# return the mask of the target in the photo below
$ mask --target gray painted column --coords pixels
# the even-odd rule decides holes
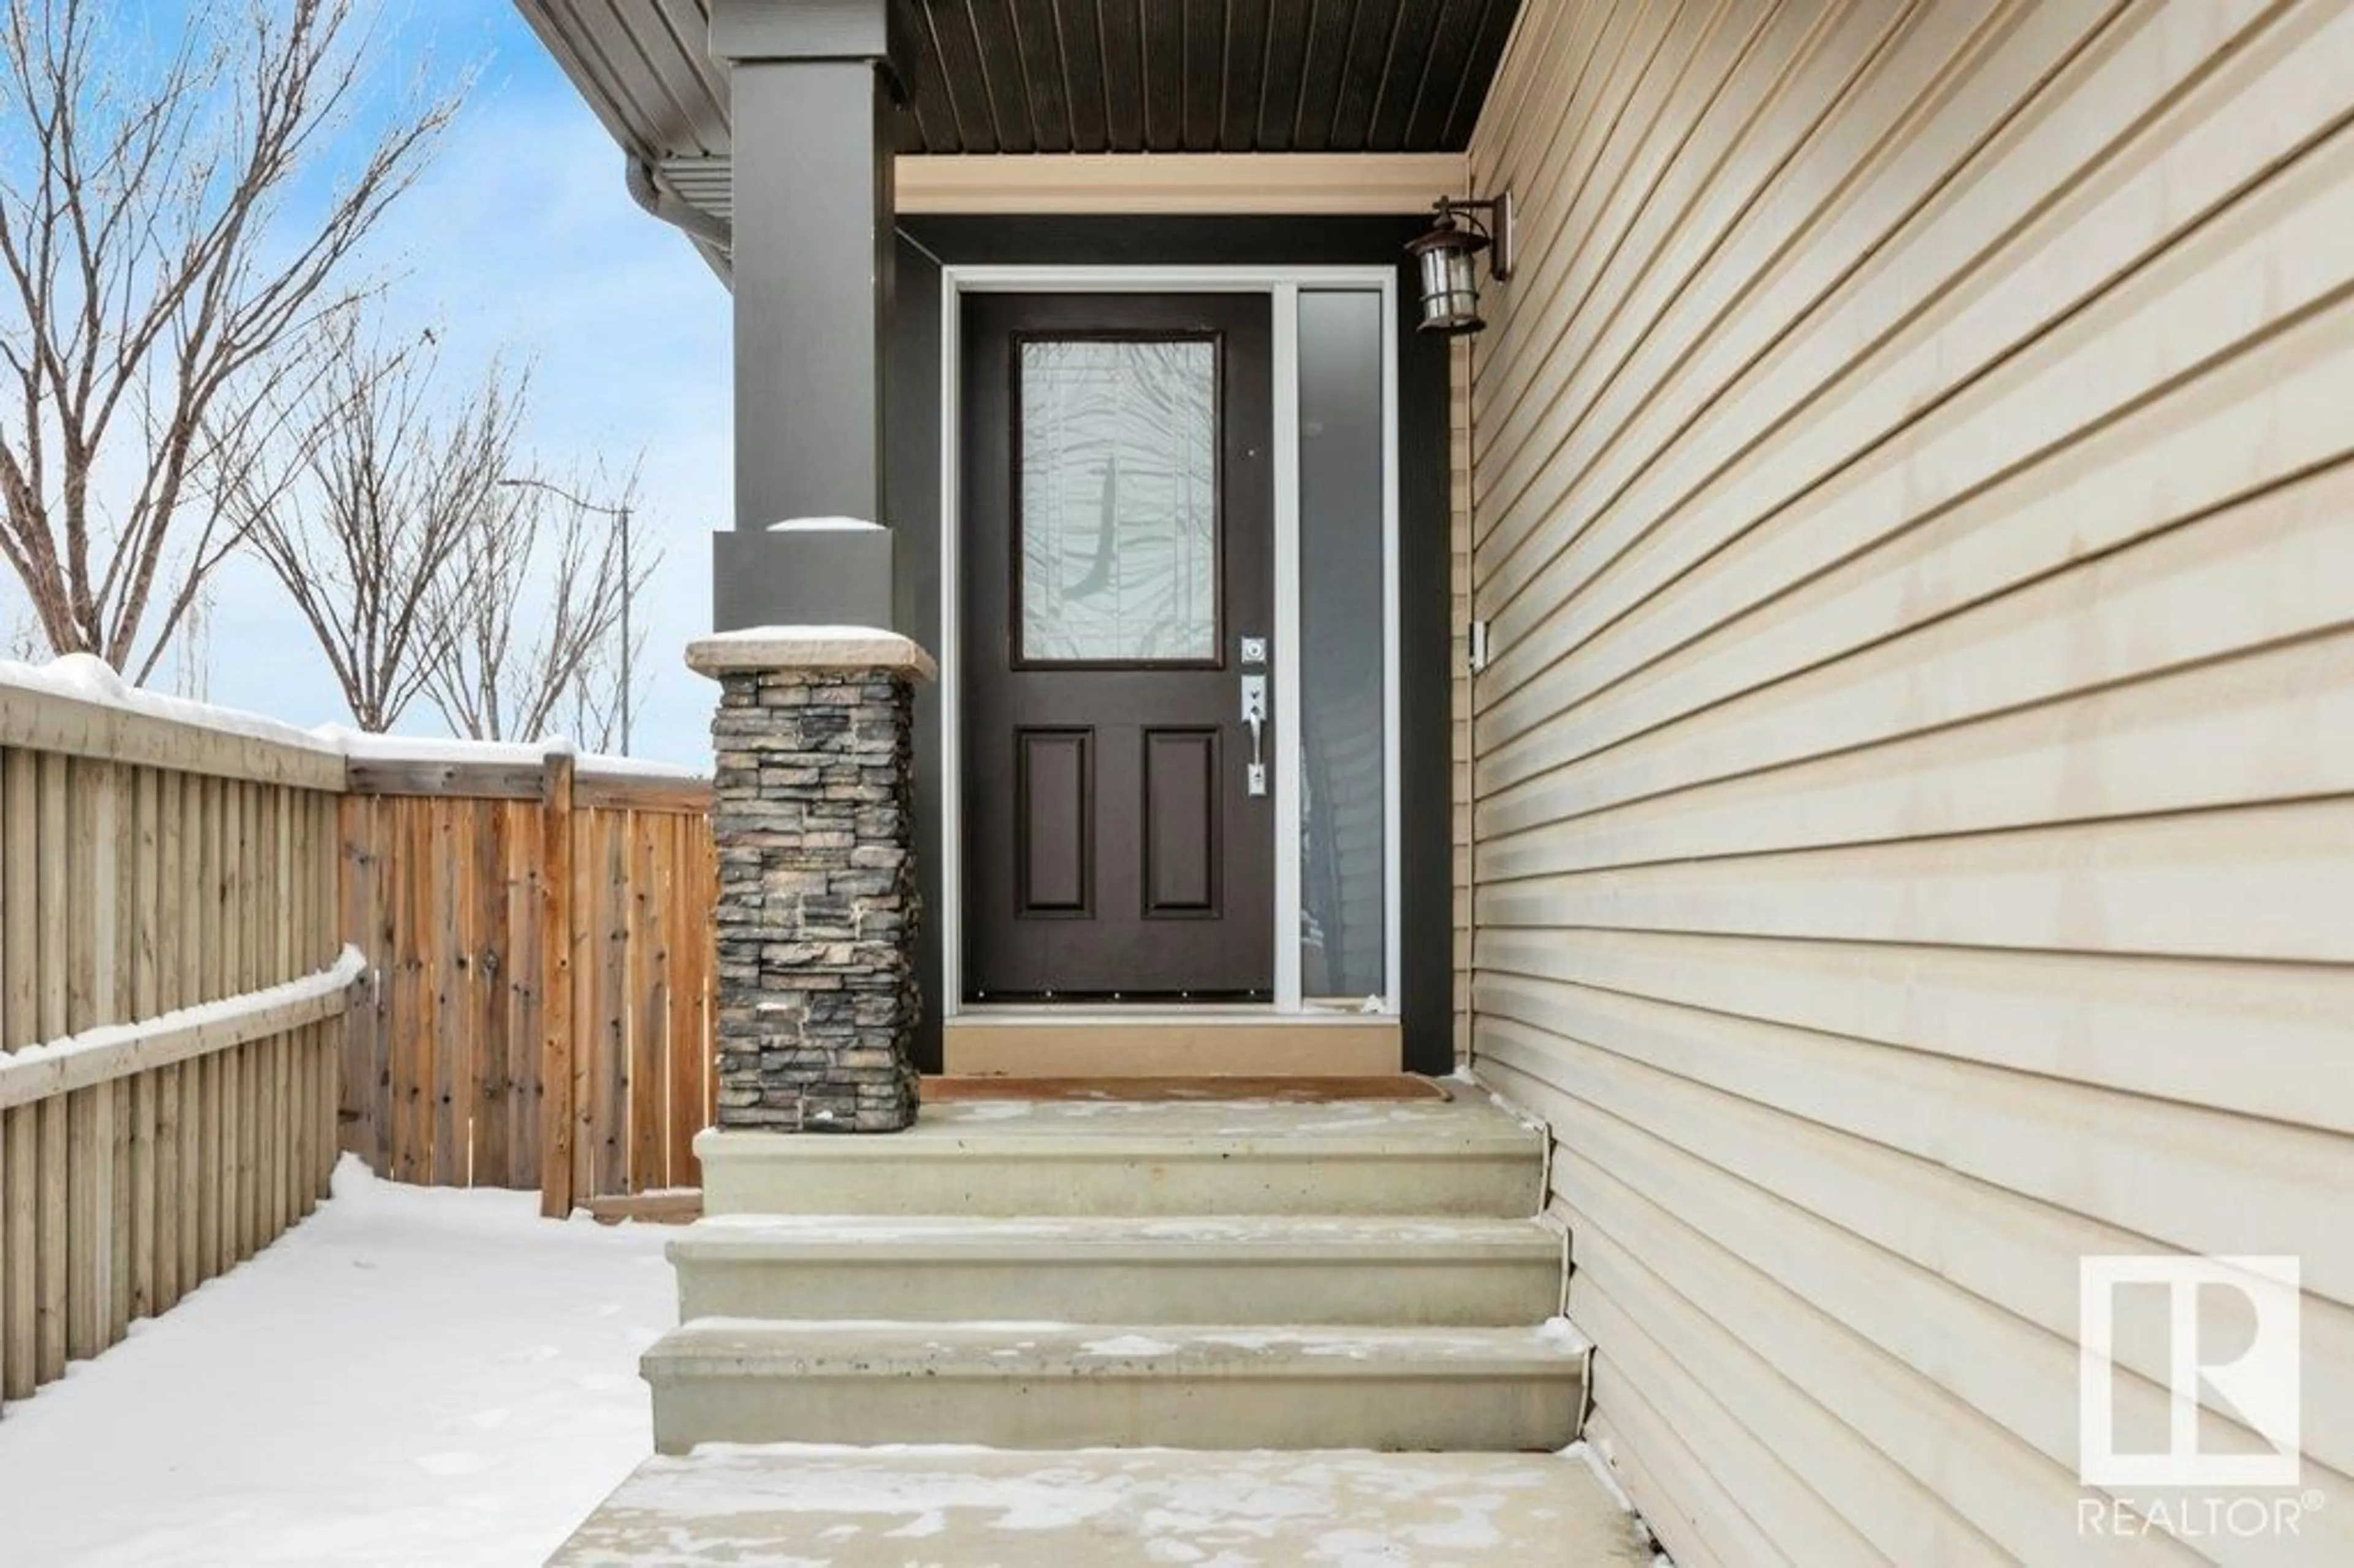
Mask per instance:
[[[714,722],[716,790],[713,821],[717,860],[717,1134],[894,1131],[913,1123],[919,1105],[913,1050],[920,1014],[914,938],[920,911],[916,885],[912,758],[914,683],[931,678],[933,663],[912,641],[891,633],[769,629],[714,636],[690,645],[689,664],[722,683],[721,703]]]
[[[891,174],[894,128],[888,0],[713,0],[710,52],[731,69],[736,527],[715,536],[715,635],[690,646],[689,663],[722,685],[713,728],[716,756],[718,1128],[697,1145],[709,1159],[782,1133],[892,1131],[914,1122],[918,1098],[914,1051],[918,1018],[913,740],[914,686],[933,675],[931,659],[896,630],[882,429],[894,234]]]
[[[715,537],[714,611],[718,630],[783,624],[891,625],[891,555],[882,432],[894,223],[892,175],[895,120],[888,0],[713,0],[710,53],[728,65],[732,134],[736,528]]]

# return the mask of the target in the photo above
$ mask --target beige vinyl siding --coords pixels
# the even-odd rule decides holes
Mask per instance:
[[[1681,1564],[2339,1563],[2354,1560],[2354,5],[2062,0],[1529,0],[1470,152],[1475,189],[1518,198],[1521,264],[1469,352],[1469,604],[1490,625],[1491,662],[1469,684],[1469,1029],[1480,1075],[1553,1128],[1553,1202],[1573,1229],[1570,1314],[1598,1344],[1591,1433]],[[2306,1483],[2326,1500],[2294,1538],[2106,1541],[2077,1533],[2076,1333],[2081,1255],[2173,1251],[2303,1256]],[[2161,1412],[2167,1347],[2152,1324],[2123,1344],[2128,1419]]]

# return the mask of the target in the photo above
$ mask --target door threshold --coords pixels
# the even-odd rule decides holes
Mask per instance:
[[[1087,1078],[927,1076],[920,1086],[924,1106],[974,1102],[1052,1101],[1190,1104],[1247,1101],[1305,1104],[1446,1101],[1455,1097],[1448,1086],[1426,1076],[1389,1074],[1371,1076],[1311,1075]]]
[[[1096,1079],[1246,1076],[1363,1077],[1400,1073],[1404,1065],[1402,1028],[1395,1016],[1365,1014],[1279,1014],[1269,1009],[1206,1012],[1200,1009],[1129,1009],[1013,1008],[961,1013],[943,1022],[943,1071],[956,1076]]]
[[[1393,1015],[1335,1010],[1291,1013],[1278,1011],[1272,1004],[1230,1003],[1134,1004],[1115,1002],[1042,1003],[967,1004],[943,1024],[945,1028],[1134,1025],[1162,1027],[1196,1026],[1320,1027],[1396,1023]]]

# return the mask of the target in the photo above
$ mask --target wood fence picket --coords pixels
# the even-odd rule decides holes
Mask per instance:
[[[326,1191],[335,1144],[331,1092],[336,1025],[356,963],[343,954],[330,826],[345,767],[333,750],[205,729],[56,692],[10,689],[0,707],[0,1401],[20,1399],[124,1338],[133,1320],[159,1313],[309,1213]]]
[[[550,1214],[598,1198],[697,1184],[691,1139],[710,1119],[713,859],[708,786],[697,781],[582,774],[570,757],[557,756],[532,773],[510,764],[356,767],[339,807],[343,927],[366,957],[371,982],[356,999],[342,1059],[341,1146],[401,1179],[446,1185],[538,1189]]]

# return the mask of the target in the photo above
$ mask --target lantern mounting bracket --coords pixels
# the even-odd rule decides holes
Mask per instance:
[[[1442,220],[1459,218],[1491,242],[1488,251],[1489,273],[1497,281],[1510,281],[1514,268],[1514,206],[1509,187],[1492,198],[1440,196],[1433,205],[1433,213]]]

